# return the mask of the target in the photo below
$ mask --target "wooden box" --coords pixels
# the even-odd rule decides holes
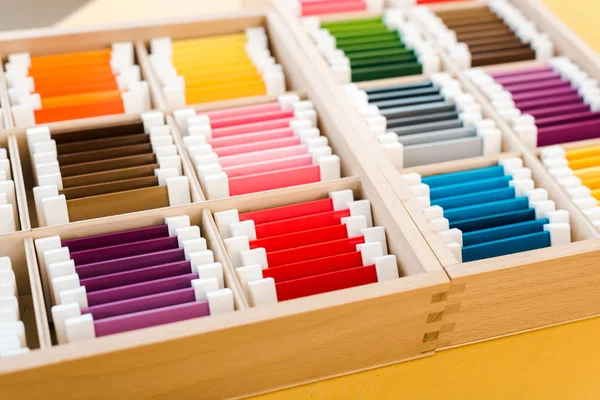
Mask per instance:
[[[268,29],[272,49],[285,70],[289,88],[303,90],[318,112],[321,130],[342,160],[343,179],[205,202],[190,164],[186,173],[193,178],[196,202],[190,205],[164,208],[86,220],[58,226],[37,228],[33,208],[21,207],[21,220],[33,221],[25,231],[3,237],[2,255],[10,255],[17,269],[21,294],[31,297],[35,318],[27,317],[33,351],[0,362],[0,385],[5,398],[37,398],[41,392],[52,398],[169,398],[229,398],[246,396],[431,354],[437,348],[449,284],[448,278],[379,167],[369,159],[350,122],[338,111],[333,98],[319,85],[320,79],[277,14],[257,11],[203,19],[160,22],[151,25],[79,30],[43,30],[29,33],[24,37],[10,35],[0,38],[0,53],[5,54],[20,51],[38,53],[103,47],[117,40],[137,40],[137,57],[152,88],[154,106],[161,108],[161,93],[146,58],[145,47],[150,38],[167,35],[180,38],[241,31],[247,27],[264,25]],[[165,217],[186,214],[200,226],[217,260],[224,264],[226,285],[233,290],[237,310],[232,313],[108,336],[91,341],[64,345],[54,345],[44,301],[33,240],[55,234],[65,239],[137,228],[161,223]],[[212,218],[212,212],[233,208],[252,210],[323,198],[332,190],[352,189],[357,197],[370,200],[375,223],[386,227],[389,249],[398,257],[401,279],[308,297],[259,308],[248,308]],[[139,122],[139,115],[124,115],[55,123],[50,129],[57,134],[87,128],[113,127]],[[24,203],[32,174],[26,160],[19,160],[19,153],[27,158],[23,129],[11,129],[1,134],[12,143],[14,168],[24,171],[19,188]],[[254,98],[196,106],[198,110],[216,109],[270,100]],[[180,150],[182,142],[173,119],[169,117]]]
[[[600,254],[600,244],[596,230],[560,187],[553,181],[534,154],[522,145],[508,126],[500,118],[483,96],[467,80],[464,74],[438,45],[445,70],[459,79],[467,92],[473,94],[482,106],[485,117],[493,119],[503,132],[503,151],[520,153],[527,167],[531,168],[536,186],[546,188],[558,207],[570,211],[573,243],[548,250],[540,250],[468,263],[459,263],[434,231],[417,206],[401,177],[402,172],[395,168],[337,82],[328,65],[302,27],[299,20],[289,13],[287,8],[275,2],[279,12],[308,58],[313,60],[314,67],[321,76],[321,85],[329,91],[352,125],[366,152],[370,151],[370,160],[377,165],[407,209],[451,279],[451,285],[440,334],[440,347],[445,348],[474,342],[592,316],[600,315],[600,298],[597,294],[600,287],[600,269],[594,261]],[[560,54],[568,56],[597,78],[599,70],[598,57],[568,30],[538,1],[527,0],[513,3],[552,38]],[[492,160],[484,157],[426,166],[416,169],[426,173],[436,173],[491,165]],[[374,81],[358,84],[364,87],[395,83],[406,83],[427,78],[419,76],[387,80],[387,82]],[[462,4],[433,6],[445,9],[484,6],[480,1]],[[323,17],[322,20],[359,18],[373,15],[364,13],[344,16]]]
[[[457,313],[444,323],[455,324],[455,330],[449,338],[448,345],[453,346],[464,342],[480,340],[488,335],[501,335],[598,315],[600,311],[600,300],[597,295],[600,271],[593,261],[598,255],[598,232],[565,192],[548,173],[534,153],[523,145],[512,130],[497,114],[486,99],[459,70],[453,69],[463,84],[477,97],[490,117],[494,119],[503,131],[505,150],[521,152],[525,163],[533,172],[536,185],[547,189],[559,208],[570,211],[573,243],[555,251],[554,257],[547,258],[536,252],[524,253],[518,263],[495,263],[491,260],[482,270],[483,274],[479,276],[465,267],[453,266],[446,269],[453,282],[464,284],[464,292],[449,296],[449,306],[457,302],[465,314]],[[566,55],[594,77],[598,79],[598,56],[569,30],[538,1],[514,2],[529,19],[550,36],[556,47],[557,55]],[[471,335],[464,326],[475,321],[480,321],[490,313],[482,310],[481,296],[477,296],[476,291],[483,291],[485,286],[502,289],[497,294],[510,308],[487,299],[487,308],[495,310],[501,318],[491,321],[488,330]],[[511,65],[490,67],[490,69],[518,67],[521,63]],[[467,316],[468,309],[473,311],[473,316]],[[547,255],[552,256],[553,248]],[[511,291],[516,293],[507,297]],[[505,310],[511,310],[508,316]]]
[[[402,172],[395,168],[345,95],[327,65],[286,5],[275,1],[276,11],[252,11],[212,17],[89,29],[43,29],[25,33],[0,35],[0,54],[27,51],[36,54],[103,48],[115,41],[136,40],[136,56],[145,79],[150,83],[153,108],[164,111],[174,133],[176,146],[184,158],[183,170],[192,180],[193,204],[94,218],[59,226],[39,228],[31,201],[32,172],[23,128],[15,128],[9,113],[5,113],[7,130],[0,133],[0,145],[8,148],[15,181],[21,231],[1,237],[0,256],[11,256],[15,272],[31,353],[0,361],[0,385],[6,398],[36,398],[40,393],[61,398],[238,398],[432,354],[437,349],[461,345],[600,314],[600,269],[594,261],[600,254],[600,234],[544,169],[535,154],[522,145],[510,128],[442,50],[438,48],[445,70],[454,75],[482,106],[484,114],[495,121],[503,133],[503,154],[413,168],[425,175],[491,165],[501,158],[520,156],[533,173],[536,186],[546,188],[558,207],[570,211],[573,244],[469,263],[458,263],[418,208],[401,177]],[[342,162],[342,179],[217,200],[206,201],[179,131],[148,58],[149,39],[161,36],[180,38],[239,32],[252,26],[266,26],[273,54],[285,69],[287,88],[314,102],[319,118],[319,127]],[[82,343],[56,345],[48,319],[33,240],[56,234],[65,239],[160,224],[165,217],[186,214],[200,227],[216,257],[225,267],[226,284],[234,293],[236,312],[109,336]],[[375,223],[386,227],[389,250],[399,258],[400,280],[348,289],[257,308],[249,308],[211,213],[232,208],[247,211],[324,198],[332,190],[352,189],[356,198],[370,199]],[[600,73],[598,57],[535,0],[525,0],[514,3],[552,38],[560,54],[568,56],[598,80]],[[140,123],[140,115],[119,115],[49,124],[53,133],[62,134],[78,130],[119,127]],[[273,97],[261,96],[192,106],[198,112],[274,101]],[[10,110],[6,84],[0,71],[0,100],[3,110]],[[427,79],[419,76],[360,84],[370,86]],[[331,19],[356,18],[374,13],[361,13],[327,17]],[[443,7],[481,7],[477,2]],[[134,198],[122,206],[133,207]],[[514,64],[490,68],[514,68]]]

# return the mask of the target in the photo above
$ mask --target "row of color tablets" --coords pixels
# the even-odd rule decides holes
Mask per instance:
[[[290,0],[289,3],[294,14],[298,16],[310,16],[334,14],[353,12],[364,12],[362,11],[378,12],[383,5],[383,1],[377,0]]]
[[[566,57],[552,58],[548,64],[489,73],[481,69],[475,69],[467,72],[468,76],[490,100],[500,115],[512,124],[514,130],[525,145],[532,149],[538,147],[596,138],[600,136],[600,84]]]
[[[351,189],[329,193],[329,198],[239,214],[237,209],[223,211],[213,214],[240,284],[251,306],[259,306],[399,278],[397,262],[395,255],[388,255],[385,231],[384,227],[373,227],[369,200],[355,201]]]
[[[422,5],[446,4],[451,3],[464,3],[473,2],[477,0],[388,0],[387,3],[399,7]]]
[[[15,232],[19,226],[19,221],[16,197],[15,186],[12,175],[10,162],[8,155],[7,149],[0,147],[0,234]]]
[[[556,210],[555,203],[548,199],[548,192],[544,189],[535,189],[530,170],[523,167],[522,158],[507,158],[498,161],[498,165],[476,169],[422,177],[417,173],[405,174],[404,178],[432,225],[436,229],[460,262],[468,262],[570,243],[569,213],[562,210]]]
[[[152,208],[172,206],[191,203],[189,178],[182,176],[182,162],[169,127],[165,124],[162,112],[150,112],[142,115],[143,124],[135,124],[127,129],[116,130],[104,129],[84,130],[53,135],[46,126],[27,129],[26,133],[33,168],[35,185],[33,191],[39,226],[62,224],[82,219],[80,215],[91,210],[77,210],[81,208],[89,208],[89,199],[105,203],[105,216],[110,215],[110,203],[121,203],[123,195],[152,197],[149,202]]]
[[[198,38],[174,40],[168,37],[156,38],[151,41],[151,50],[150,61],[163,89],[167,106],[172,108],[183,107],[187,104],[194,104],[260,95],[278,96],[285,92],[285,76],[282,68],[273,57],[269,49],[268,35],[263,27],[247,28],[244,33]]]
[[[174,114],[184,136],[184,141],[207,199],[214,199],[337,179],[341,177],[340,157],[333,155],[326,136],[322,136],[317,126],[317,114],[311,101],[304,101],[294,94],[279,96],[277,102],[220,110],[199,114],[193,109],[178,110]]]
[[[501,153],[502,135],[492,120],[484,120],[479,106],[471,95],[464,93],[459,82],[446,73],[431,74],[430,79],[411,83],[371,87],[363,90],[351,83],[344,88],[359,111],[365,118],[370,130],[386,151],[397,169],[474,157],[495,155]]]
[[[305,17],[310,16],[336,14],[355,12],[380,12],[384,4],[384,0],[289,0],[290,6],[295,15]],[[394,6],[401,7],[430,4],[473,1],[474,0],[394,0]]]
[[[22,127],[75,119],[127,113],[140,113],[151,109],[148,83],[141,80],[140,66],[135,65],[133,42],[114,43],[110,49],[106,49],[39,56],[32,56],[28,53],[10,54],[5,69],[15,126]]]
[[[432,46],[422,38],[415,25],[406,21],[403,12],[398,9],[386,10],[383,17],[328,22],[322,21],[318,17],[304,18],[303,24],[321,52],[327,60],[340,83],[356,82],[423,74],[431,74],[440,71],[440,60]]]
[[[574,202],[592,222],[596,227],[600,228],[600,146],[596,145],[590,145],[569,149],[565,149],[560,146],[553,146],[542,149],[541,154],[542,161],[550,173],[572,198]]]
[[[47,303],[53,305],[51,311],[58,344],[73,342],[205,316],[234,310],[232,289],[224,288],[223,266],[215,261],[212,251],[208,250],[206,240],[201,237],[199,227],[190,225],[189,216],[165,217],[165,224],[161,225],[94,236],[64,240],[57,236],[41,238],[35,241]]]
[[[489,2],[484,6],[452,10],[440,11],[435,13],[426,7],[418,7],[413,10],[413,18],[420,22],[422,28],[430,32],[436,39],[450,54],[453,61],[463,68],[530,60],[546,61],[554,55],[554,45],[547,35],[540,33],[532,22],[525,17],[520,10],[504,0]]]
[[[20,319],[20,311],[16,281],[10,257],[0,257],[0,359],[21,354],[27,353],[29,349],[26,342],[25,329],[23,322]]]

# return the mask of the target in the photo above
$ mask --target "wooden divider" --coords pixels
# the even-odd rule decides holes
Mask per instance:
[[[149,55],[146,47],[143,41],[139,40],[134,42],[134,46],[137,62],[140,66],[142,78],[148,82],[150,87],[150,92],[151,102],[153,106],[152,108],[164,110],[166,107],[166,102],[162,90],[160,90],[160,85],[151,65],[149,59]]]
[[[210,210],[204,209],[202,212],[203,235],[209,244],[210,248],[216,254],[214,258],[224,266],[224,278],[226,287],[231,288],[234,294],[236,309],[243,310],[249,309],[248,300],[244,295],[240,284],[235,273],[233,266],[225,248],[223,241],[219,233]]]
[[[50,343],[49,341],[47,320],[45,318],[45,312],[43,308],[43,296],[41,296],[41,286],[39,283],[39,276],[36,271],[30,263],[27,255],[30,242],[25,231],[9,235],[3,235],[0,241],[0,253],[10,258],[16,281],[21,318],[25,326],[25,330],[27,345],[30,349],[48,348]]]
[[[28,236],[25,240],[25,251],[27,267],[29,278],[33,308],[35,316],[36,331],[37,331],[39,343],[41,349],[46,349],[52,347],[52,341],[48,319],[47,308],[45,302],[42,286],[33,240]]]
[[[10,112],[10,102],[8,94],[8,89],[7,84],[4,73],[4,68],[0,68],[0,107],[4,111],[4,115],[2,117],[5,130],[13,127],[12,116]],[[4,59],[4,55],[0,53],[0,59]]]
[[[167,115],[166,118],[167,125],[170,127],[174,141],[177,147],[182,160],[184,174],[190,178],[190,183],[192,187],[192,198],[193,202],[201,202],[206,201],[206,197],[203,192],[191,159],[190,158],[188,151],[183,142],[183,139],[178,127],[172,115]]]
[[[1,147],[7,150],[12,174],[12,178],[15,188],[16,203],[18,214],[18,219],[16,222],[16,229],[25,231],[30,229],[30,223],[28,215],[26,211],[26,201],[23,178],[20,159],[16,143],[13,137],[2,132],[0,132],[0,147]]]

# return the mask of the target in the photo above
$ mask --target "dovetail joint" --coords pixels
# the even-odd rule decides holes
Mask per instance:
[[[444,311],[441,311],[437,312],[431,313],[428,315],[427,322],[428,323],[438,322],[442,320],[444,313]]]
[[[423,343],[425,343],[433,341],[438,339],[440,331],[435,331],[433,332],[429,332],[424,334],[423,341]]]
[[[441,293],[436,293],[432,295],[431,303],[436,303],[446,301],[446,300],[448,296],[448,292],[439,292]]]

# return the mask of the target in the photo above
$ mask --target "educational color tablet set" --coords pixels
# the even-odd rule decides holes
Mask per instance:
[[[227,398],[242,397],[428,355],[442,349],[600,314],[598,269],[594,260],[600,251],[600,159],[598,122],[600,63],[596,56],[536,1],[394,2],[397,7],[387,9],[375,1],[275,1],[273,10],[92,30],[46,30],[0,36],[3,59],[0,86],[3,131],[0,136],[0,385],[9,398],[33,398],[42,391],[53,396],[127,397]]]

